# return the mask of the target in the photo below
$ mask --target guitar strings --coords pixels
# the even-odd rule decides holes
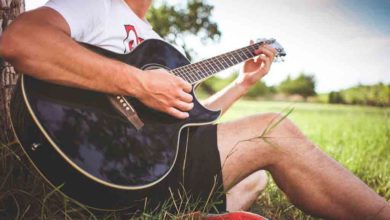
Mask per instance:
[[[172,72],[186,80],[191,83],[195,83],[204,80],[214,74],[244,61],[251,59],[256,56],[255,52],[261,44],[273,44],[277,52],[275,56],[277,58],[281,57],[286,55],[283,48],[273,39],[268,40],[264,40],[259,42],[227,53],[211,58],[193,64],[189,64],[175,69]]]
[[[171,71],[171,72],[180,77],[193,84],[194,83],[201,81],[214,74],[246,60],[248,60],[256,56],[254,52],[260,45],[265,42],[258,42],[258,43],[229,52],[224,54],[201,61],[193,64],[189,64],[175,69]]]

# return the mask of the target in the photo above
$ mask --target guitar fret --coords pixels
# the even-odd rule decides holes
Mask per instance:
[[[241,62],[247,59],[245,57],[244,59],[241,55],[241,50],[239,50],[238,52],[237,50],[237,55],[240,57],[241,61]]]
[[[206,77],[213,73],[213,72],[212,68],[211,70],[208,64],[207,66],[205,62],[204,64],[206,65],[204,65],[208,71],[206,74]]]
[[[224,68],[228,68],[230,66],[225,64],[227,63],[222,59],[219,60],[219,61]]]
[[[246,54],[243,50],[240,50],[239,52],[239,56],[242,57],[243,60],[247,60],[248,58]]]
[[[201,75],[203,70],[199,68],[200,67],[196,65],[198,64],[194,64],[192,65],[195,72],[194,71],[194,75],[199,75],[197,74]]]
[[[247,59],[248,58],[249,59],[253,57],[253,55],[251,51],[246,47],[245,49],[248,51],[243,53],[245,53],[245,55],[248,55]],[[249,56],[247,53],[247,52],[249,52]]]
[[[193,74],[196,81],[197,80],[198,80],[197,76],[201,76],[203,71],[201,68],[200,69],[197,63],[194,64],[192,64],[192,66],[194,70]]]
[[[216,59],[207,59],[207,62],[211,64],[209,65],[214,69],[214,73],[216,73],[222,70],[218,65],[215,60]]]
[[[232,54],[231,56],[235,61],[234,65],[235,64],[236,64],[240,63],[239,59],[238,61],[236,57],[238,56]]]
[[[212,60],[207,59],[206,61],[208,62],[213,70],[213,73],[217,73],[218,71],[216,68],[215,70]]]
[[[189,76],[187,75],[189,74],[185,74],[185,72],[180,70],[179,68],[178,72],[178,76],[179,76],[183,79],[188,82],[191,81]]]
[[[190,68],[192,69],[190,73],[191,78],[194,82],[198,80],[197,76],[196,78],[197,74],[198,70],[197,71],[194,67]]]
[[[203,72],[204,76],[205,77],[206,77],[212,74],[213,71],[207,66],[209,65],[207,65],[203,62],[201,62],[201,64],[203,68],[205,71]]]
[[[231,61],[227,55],[224,55],[223,59],[229,66],[232,65],[234,65],[233,61],[232,63]],[[230,64],[229,63],[230,61]]]
[[[181,67],[181,71],[182,70],[184,75],[186,75],[186,78],[188,82],[192,82],[194,80],[191,73],[190,68],[189,70],[188,66],[183,66],[185,67]]]
[[[182,75],[179,69],[179,68],[172,70],[172,73],[175,73],[173,74],[182,78],[184,78],[184,75]]]
[[[195,76],[200,75],[200,79],[202,78],[202,74],[203,70],[199,68],[199,67],[196,63],[194,64],[193,64],[195,71],[195,75],[194,73]],[[199,79],[195,79],[198,80],[199,80]]]
[[[219,69],[222,70],[224,69],[224,67],[218,58],[216,58],[215,61],[216,64]]]
[[[234,57],[232,53],[228,53],[227,56],[229,60],[232,64],[232,66],[237,64],[236,59],[235,61]]]
[[[218,71],[222,71],[224,69],[218,62],[218,60],[214,60],[213,62],[214,62],[218,69]]]

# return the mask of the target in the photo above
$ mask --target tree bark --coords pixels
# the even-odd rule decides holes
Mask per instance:
[[[16,84],[18,78],[20,74],[16,72],[14,68],[7,62],[0,57],[0,74],[1,72],[0,81],[0,143],[6,144],[14,141],[14,136],[11,128],[11,124],[9,114],[9,105],[12,91]],[[13,20],[20,14],[25,11],[25,4],[24,0],[0,0],[0,35]]]

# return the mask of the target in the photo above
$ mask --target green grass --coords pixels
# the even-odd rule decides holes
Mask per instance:
[[[225,114],[221,121],[231,120],[248,115],[269,112],[279,112],[293,106],[294,110],[289,116],[303,131],[309,138],[331,156],[340,162],[364,181],[388,201],[390,201],[390,108],[380,108],[334,105],[274,102],[240,101],[232,107],[230,111]],[[126,219],[131,218],[125,213],[107,213],[100,217],[90,213],[82,206],[75,204],[45,185],[41,178],[33,171],[16,144],[10,145],[0,145],[0,219]],[[251,210],[272,219],[313,219],[294,207],[277,188],[272,180]],[[173,216],[163,210],[152,213],[144,213],[140,216],[145,219],[153,218],[158,219],[164,218],[168,219]]]

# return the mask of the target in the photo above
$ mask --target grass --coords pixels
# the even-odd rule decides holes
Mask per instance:
[[[380,108],[315,104],[295,104],[279,102],[240,101],[228,112],[223,117],[221,121],[229,120],[252,114],[267,112],[279,112],[293,106],[294,110],[289,116],[303,131],[309,138],[331,156],[340,162],[370,186],[388,201],[390,200],[390,108]],[[66,199],[59,193],[48,187],[26,161],[22,153],[16,144],[2,145],[0,147],[0,219],[127,219],[131,217],[125,213],[105,213],[97,217],[96,213],[91,213],[84,207]],[[254,212],[261,214],[271,219],[313,219],[294,207],[277,188],[272,180],[252,208]],[[144,219],[168,219],[173,218],[172,214],[164,210],[157,210],[153,212],[144,212],[138,217]],[[181,211],[192,210],[190,204]]]

